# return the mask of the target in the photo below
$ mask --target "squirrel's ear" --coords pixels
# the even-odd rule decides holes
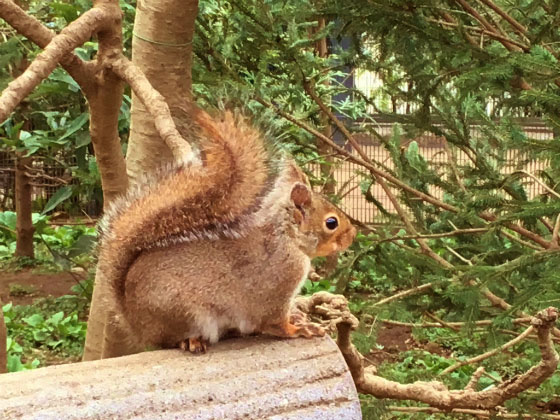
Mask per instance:
[[[291,199],[294,203],[296,207],[300,208],[307,207],[311,204],[312,199],[311,192],[305,184],[297,182],[294,186],[291,193]]]
[[[304,222],[305,216],[305,208],[311,204],[311,192],[308,187],[304,184],[298,182],[293,186],[291,193],[291,199],[294,204],[296,208],[293,215],[297,223],[300,224]]]

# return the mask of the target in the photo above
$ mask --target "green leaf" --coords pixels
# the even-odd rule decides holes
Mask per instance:
[[[63,140],[70,136],[79,130],[88,122],[89,118],[89,113],[85,112],[78,117],[73,120],[66,130],[64,135],[63,135],[57,140],[59,141]]]
[[[0,228],[2,225],[14,231],[16,230],[16,222],[17,216],[15,212],[9,211],[5,211],[0,213]]]
[[[64,317],[64,312],[62,311],[60,311],[51,316],[48,320],[48,322],[53,324],[56,325],[60,323],[60,322]]]
[[[73,188],[67,185],[60,188],[50,199],[45,206],[41,214],[45,214],[57,207],[61,203],[66,200],[72,195]]]
[[[44,322],[44,318],[39,314],[34,314],[30,316],[22,319],[27,324],[32,327],[36,327],[43,323]]]

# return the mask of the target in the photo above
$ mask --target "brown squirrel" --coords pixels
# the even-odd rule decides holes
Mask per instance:
[[[205,351],[208,342],[214,343],[227,332],[262,333],[285,337],[324,335],[324,330],[292,311],[292,303],[309,271],[311,257],[330,255],[348,247],[357,232],[344,214],[322,196],[313,192],[303,172],[290,160],[274,161],[260,131],[249,126],[243,119],[226,112],[221,119],[214,119],[201,110],[194,117],[201,150],[201,164],[191,163],[168,169],[118,202],[103,220],[98,267],[112,287],[117,305],[115,321],[127,327],[140,346],[181,346],[192,351]],[[110,352],[103,357],[119,355]]]

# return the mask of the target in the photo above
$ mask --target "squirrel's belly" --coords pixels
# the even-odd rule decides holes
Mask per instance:
[[[241,314],[234,313],[228,314],[218,314],[207,311],[200,310],[193,314],[194,328],[190,329],[197,331],[197,334],[207,340],[211,343],[216,343],[227,331],[235,330],[243,334],[248,334],[252,333],[257,329],[253,322]]]

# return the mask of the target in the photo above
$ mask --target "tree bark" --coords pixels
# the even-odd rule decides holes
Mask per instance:
[[[30,179],[26,173],[26,166],[30,166],[32,161],[31,157],[24,157],[19,152],[16,158],[15,185],[16,227],[16,245],[15,256],[33,258],[34,256],[34,247],[33,240],[34,228],[32,222],[32,187],[30,183]]]
[[[146,76],[152,85],[165,99],[173,115],[178,123],[177,127],[183,136],[188,138],[188,117],[185,113],[186,106],[191,100],[191,76],[192,42],[198,5],[198,0],[140,0],[137,5],[132,46],[133,52],[133,62]],[[134,93],[132,97],[131,124],[126,166],[131,184],[166,163],[173,162],[173,154],[160,137],[154,123],[154,118]],[[110,334],[113,329],[107,327],[107,318],[113,307],[111,296],[103,279],[102,273],[97,272],[92,300],[83,360],[95,360],[101,358],[105,332]],[[102,41],[100,37],[100,49]]]
[[[160,419],[178,418],[185,419],[293,419],[304,420],[335,419],[356,420],[362,418],[356,389],[347,367],[335,343],[329,338],[281,340],[261,336],[221,342],[210,348],[207,354],[194,355],[177,350],[146,352],[129,356],[76,364],[53,366],[37,370],[12,373],[0,376],[0,418],[41,419]]]
[[[137,5],[132,46],[132,62],[141,69],[153,86],[165,99],[174,117],[178,119],[189,118],[180,112],[191,99],[191,86],[192,42],[194,34],[195,21],[198,9],[198,0],[140,0]],[[157,133],[152,117],[138,98],[133,94],[132,99],[130,136],[127,157],[127,171],[132,184],[144,175],[174,160],[171,151],[164,144]],[[188,133],[182,132],[179,123],[178,128],[184,138],[189,138]]]
[[[90,110],[90,132],[97,162],[100,170],[104,201],[104,209],[107,210],[112,201],[117,197],[125,193],[128,187],[128,179],[126,175],[126,167],[118,133],[118,118],[122,102],[123,84],[121,80],[109,70],[109,61],[122,53],[122,14],[118,1],[110,0],[96,0],[93,5],[111,9],[115,18],[112,26],[98,33],[99,49],[97,58],[99,70],[95,89],[87,96]],[[100,358],[106,317],[111,304],[102,273],[97,271],[91,304],[83,360],[94,360]]]

